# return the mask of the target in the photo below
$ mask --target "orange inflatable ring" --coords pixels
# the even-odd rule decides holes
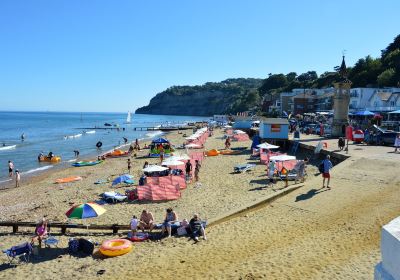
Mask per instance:
[[[110,257],[119,256],[128,253],[132,250],[132,245],[131,241],[124,239],[113,239],[109,240],[105,240],[102,244],[99,250],[104,255]]]
[[[56,179],[55,183],[67,183],[81,180],[83,179],[79,176],[72,176],[74,177],[69,177],[58,179]]]

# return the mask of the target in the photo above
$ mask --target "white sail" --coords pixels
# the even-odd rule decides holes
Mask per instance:
[[[131,123],[131,115],[130,111],[128,111],[127,120],[126,118],[126,123]]]

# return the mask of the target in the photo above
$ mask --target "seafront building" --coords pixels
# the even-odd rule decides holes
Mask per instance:
[[[270,105],[270,112],[272,108],[280,112],[291,112],[295,114],[302,114],[308,112],[331,111],[333,110],[333,98],[335,90],[332,86],[332,88],[318,89],[294,89],[290,92],[282,92],[279,99],[276,100],[272,107]],[[354,112],[366,110],[374,112],[386,113],[397,110],[400,110],[400,88],[396,87],[390,87],[386,88],[350,88],[350,97],[349,112]]]

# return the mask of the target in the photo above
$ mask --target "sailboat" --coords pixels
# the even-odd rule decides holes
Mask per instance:
[[[132,123],[131,122],[131,115],[130,111],[128,111],[127,118],[125,123],[128,124]]]

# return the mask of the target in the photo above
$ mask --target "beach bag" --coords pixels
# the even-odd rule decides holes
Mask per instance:
[[[70,239],[68,243],[68,253],[70,254],[74,254],[78,252],[79,250],[79,241],[76,239]]]
[[[85,254],[92,255],[94,250],[94,245],[91,241],[81,238],[78,240],[79,246],[79,250],[83,251]]]
[[[319,164],[318,169],[320,173],[324,173],[324,162],[323,161]]]
[[[182,236],[187,235],[187,232],[186,227],[182,226],[178,228],[177,229],[177,234],[178,236]]]

